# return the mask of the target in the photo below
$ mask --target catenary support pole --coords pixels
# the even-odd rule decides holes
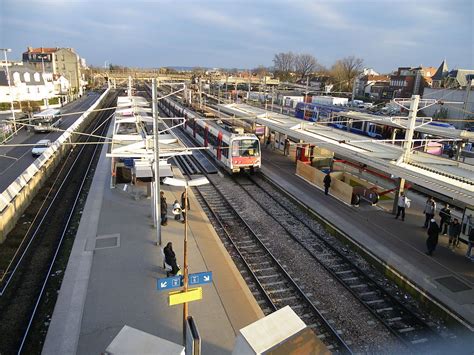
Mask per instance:
[[[157,101],[157,96],[156,79],[152,79],[152,103],[153,121],[154,143],[154,162],[153,166],[154,170],[154,177],[155,214],[155,218],[154,223],[156,226],[156,234],[157,239],[156,241],[157,245],[161,246],[162,242],[161,237],[161,226],[160,219],[161,215],[160,206],[161,199],[160,192],[160,186],[159,163],[159,126],[158,122]]]
[[[188,186],[186,183],[184,193],[184,206],[181,207],[185,210],[184,217],[184,249],[183,272],[184,272],[183,279],[184,292],[188,292],[188,271],[187,252],[188,230],[188,218],[189,220],[188,211]],[[187,302],[183,302],[183,345],[186,345],[186,323],[188,315],[188,306]]]
[[[420,97],[419,95],[412,95],[412,99],[410,104],[410,108],[408,118],[408,125],[406,129],[404,145],[403,146],[403,155],[402,162],[407,163],[410,161],[412,149],[412,143],[414,131],[416,123],[417,114]],[[398,198],[400,193],[404,191],[405,179],[399,177],[398,182],[397,190],[395,192],[395,196],[393,204],[392,212],[396,214],[398,203]]]

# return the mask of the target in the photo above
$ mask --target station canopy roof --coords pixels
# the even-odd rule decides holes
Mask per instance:
[[[107,157],[118,158],[148,158],[152,161],[155,155],[154,150],[153,119],[149,114],[151,110],[147,101],[141,97],[118,97],[117,103],[118,107],[114,115],[112,142]],[[193,152],[181,142],[171,131],[167,130],[166,133],[159,134],[159,155],[160,159],[164,159],[178,155],[187,155]],[[169,127],[162,120],[158,120],[158,124],[160,129]]]
[[[457,199],[469,205],[474,205],[474,166],[457,161],[436,156],[418,151],[413,151],[409,162],[404,162],[400,159],[404,150],[398,145],[384,142],[323,125],[268,111],[245,104],[229,104],[227,105],[219,105],[221,112],[245,119],[254,119],[256,123],[270,128],[270,130],[284,134],[298,142],[312,144],[331,150],[337,155],[342,158],[371,166],[390,175],[398,177],[453,198]]]

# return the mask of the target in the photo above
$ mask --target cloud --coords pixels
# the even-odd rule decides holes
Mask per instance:
[[[68,29],[63,27],[59,25],[56,26],[52,24],[47,23],[44,21],[39,22],[33,21],[22,20],[13,18],[4,19],[5,23],[13,26],[20,27],[23,29],[28,29],[34,31],[40,31],[51,32],[56,34],[60,34],[68,36],[81,36],[81,32]]]
[[[133,24],[130,24],[126,22],[114,23],[109,23],[102,21],[98,21],[90,19],[83,19],[82,22],[83,25],[88,27],[93,27],[97,29],[109,31],[114,32],[118,32],[129,31],[133,29],[135,29],[134,28]]]
[[[187,10],[187,17],[198,22],[202,25],[209,25],[220,28],[222,30],[228,30],[239,31],[252,34],[259,37],[273,37],[272,33],[266,29],[266,22],[262,18],[254,16],[249,16],[244,13],[240,14],[236,13],[229,15],[221,11],[211,9],[207,7],[206,8],[200,7],[194,7]]]
[[[355,29],[356,26],[350,19],[343,15],[343,11],[340,10],[344,4],[339,1],[330,2],[316,1],[318,2],[296,1],[293,4],[299,7],[303,14],[310,17],[315,21],[311,24],[316,26],[339,30]]]

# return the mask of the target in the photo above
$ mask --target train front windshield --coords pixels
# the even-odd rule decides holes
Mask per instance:
[[[232,156],[235,157],[241,156],[246,157],[260,156],[259,148],[259,144],[258,140],[254,139],[244,139],[240,140],[234,140],[232,146]]]

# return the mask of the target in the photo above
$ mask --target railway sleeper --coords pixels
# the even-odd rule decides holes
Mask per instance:
[[[292,290],[289,288],[280,288],[282,289],[268,290],[265,292],[269,294],[282,293],[291,293]]]
[[[414,331],[416,329],[413,327],[408,327],[400,329],[397,330],[398,332],[404,334],[402,333],[406,333]]]

